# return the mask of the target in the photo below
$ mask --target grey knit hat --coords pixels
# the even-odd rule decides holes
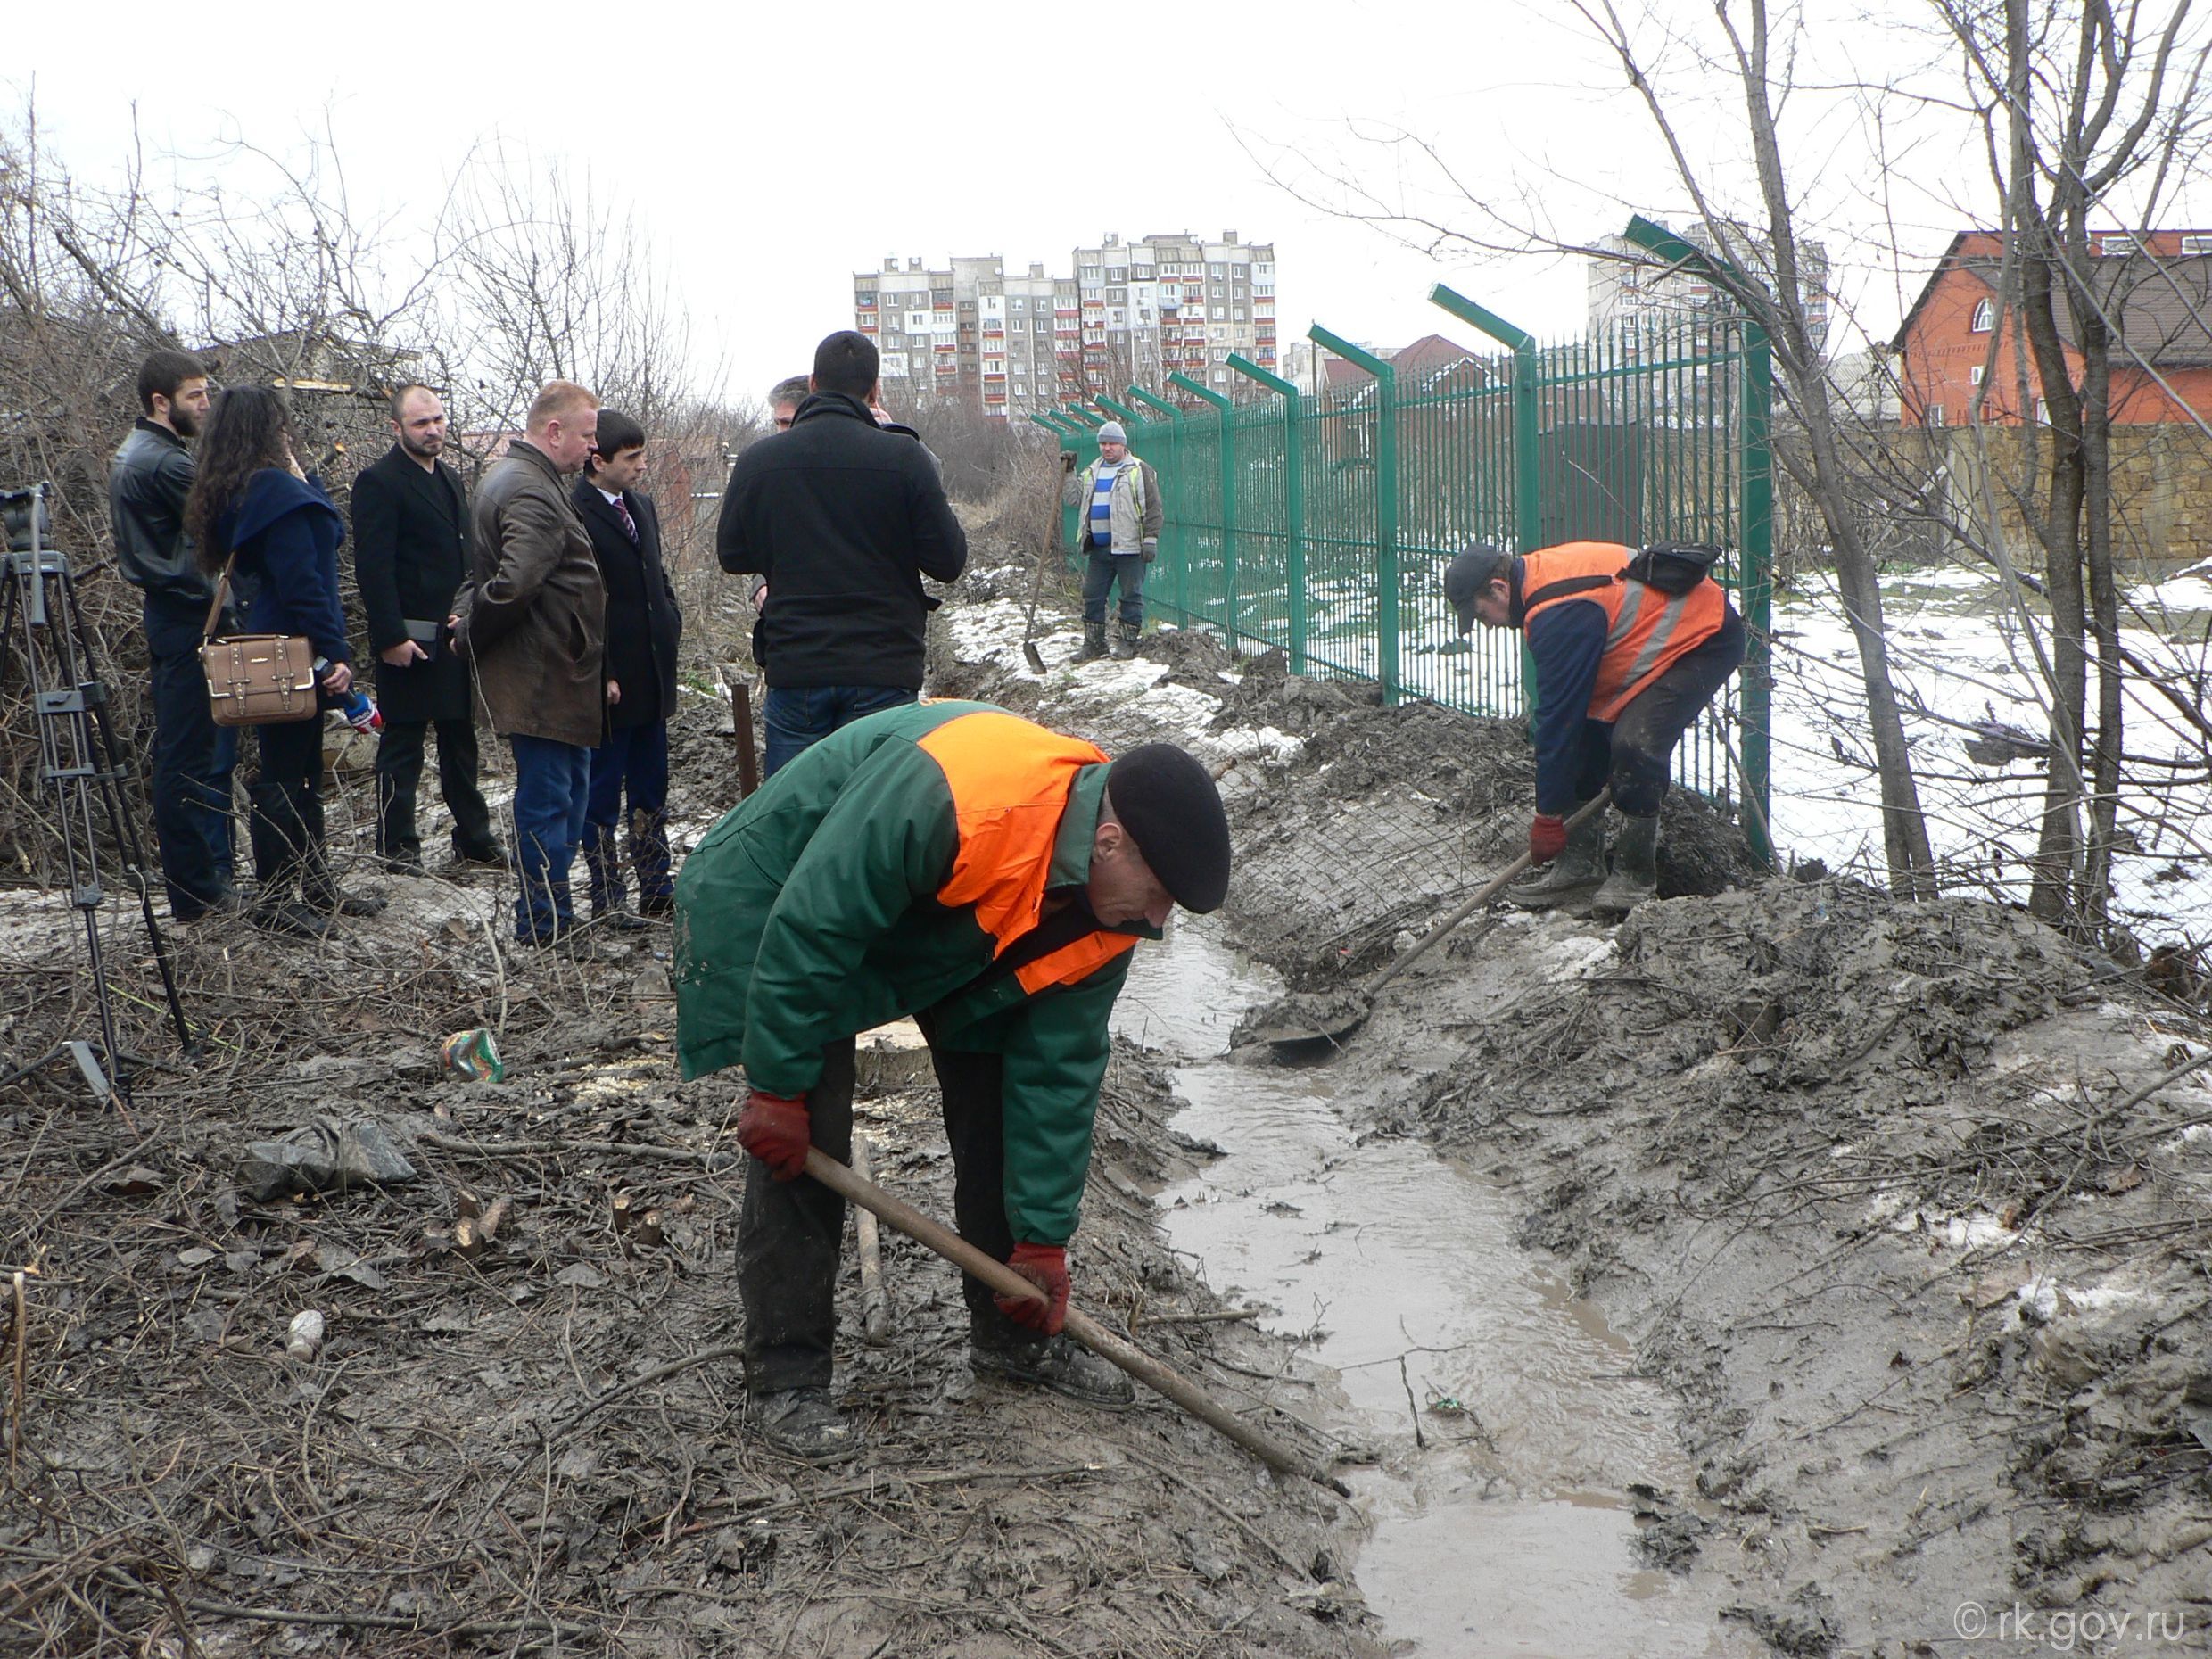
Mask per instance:
[[[1118,421],[1109,420],[1095,433],[1096,441],[1101,443],[1113,442],[1126,445],[1127,442],[1125,427]]]

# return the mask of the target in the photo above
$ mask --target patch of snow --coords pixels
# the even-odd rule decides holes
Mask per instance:
[[[1305,752],[1305,739],[1283,732],[1271,725],[1257,728],[1233,728],[1212,735],[1212,744],[1226,756],[1283,761],[1293,761]]]

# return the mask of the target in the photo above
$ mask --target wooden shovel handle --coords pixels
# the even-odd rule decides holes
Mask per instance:
[[[1531,866],[1531,856],[1526,851],[1437,923],[1435,927],[1404,954],[1383,967],[1365,988],[1370,997],[1384,987],[1397,974],[1410,966],[1472,913],[1495,898],[1511,881]],[[1608,787],[1571,815],[1566,821],[1566,828],[1572,830],[1603,810],[1611,798]]]
[[[1254,1429],[1194,1383],[1070,1307],[1066,1315],[1065,1331],[1082,1344],[1199,1418],[1279,1472],[1309,1478],[1348,1498],[1350,1490],[1321,1465]],[[949,1229],[882,1191],[816,1148],[808,1149],[805,1173],[904,1234],[928,1246],[998,1292],[1012,1297],[1044,1300],[1036,1286],[1005,1265],[975,1248]]]

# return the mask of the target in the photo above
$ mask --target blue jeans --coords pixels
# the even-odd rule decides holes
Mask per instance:
[[[197,655],[205,619],[206,605],[149,593],[144,597],[144,619],[151,661],[150,690],[153,722],[149,784],[158,849],[172,915],[180,921],[194,919],[234,886],[232,779],[236,748],[236,728],[217,727],[211,717],[207,681]]]
[[[518,734],[508,739],[516,763],[516,784],[512,810],[515,828],[515,863],[520,889],[515,904],[516,936],[520,943],[545,943],[574,924],[568,877],[583,833],[592,751],[584,747]]]
[[[583,849],[594,913],[620,907],[626,892],[616,844],[625,791],[628,798],[629,854],[637,871],[640,899],[664,899],[673,893],[665,817],[669,772],[666,722],[656,719],[635,726],[615,728],[605,744],[590,753]]]
[[[1141,555],[1117,555],[1095,548],[1089,549],[1082,591],[1085,623],[1103,625],[1110,590],[1118,580],[1120,586],[1119,618],[1125,629],[1133,634],[1142,630],[1143,616],[1143,582],[1145,561]]]
[[[763,712],[766,726],[765,775],[771,775],[814,742],[857,719],[889,708],[913,704],[919,700],[919,692],[905,688],[862,685],[768,689]]]

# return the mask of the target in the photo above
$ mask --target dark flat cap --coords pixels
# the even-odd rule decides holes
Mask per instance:
[[[1225,898],[1232,858],[1228,830],[1217,788],[1205,767],[1187,752],[1168,743],[1151,743],[1133,748],[1112,762],[1107,775],[1107,790],[1115,815],[1127,830],[1143,858],[1179,907],[1201,914],[1217,909]]]
[[[1471,631],[1478,621],[1474,607],[1476,598],[1494,580],[1509,579],[1510,555],[1487,544],[1476,544],[1457,554],[1445,571],[1444,592],[1457,613],[1459,629],[1463,634]]]

